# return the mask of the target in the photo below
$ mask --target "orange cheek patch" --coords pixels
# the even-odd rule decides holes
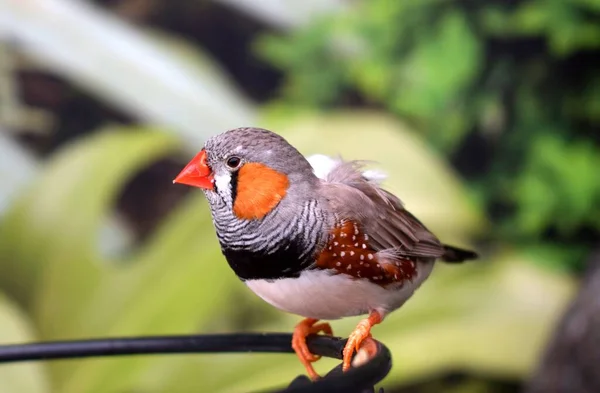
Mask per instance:
[[[256,163],[247,163],[239,170],[237,182],[237,193],[233,208],[234,214],[241,219],[261,219],[273,209],[281,200],[284,197],[289,186],[289,181],[287,176],[262,164]]]

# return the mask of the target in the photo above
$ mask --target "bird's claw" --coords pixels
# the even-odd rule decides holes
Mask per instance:
[[[360,321],[355,330],[351,333],[343,350],[343,371],[348,371],[351,367],[354,351],[358,351],[364,346],[367,352],[373,352],[373,348],[370,331],[373,325],[380,323],[383,318],[379,312],[373,311],[367,319]]]
[[[292,339],[292,347],[302,363],[305,367],[309,376],[312,380],[316,380],[320,378],[319,374],[314,369],[311,363],[315,362],[321,358],[321,356],[312,354],[306,344],[306,336],[313,334],[317,334],[322,332],[328,335],[332,335],[333,333],[331,327],[328,323],[324,323],[316,324],[317,320],[308,318],[297,325],[294,331]]]
[[[350,367],[354,351],[358,352],[362,344],[366,339],[371,338],[370,330],[370,326],[364,326],[363,322],[362,320],[360,325],[351,333],[345,346],[343,352],[343,371],[347,371]]]

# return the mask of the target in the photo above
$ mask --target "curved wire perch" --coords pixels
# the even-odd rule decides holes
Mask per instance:
[[[260,333],[258,334],[224,334],[202,335],[160,336],[46,342],[26,344],[0,345],[0,363],[112,356],[188,353],[223,353],[246,352],[291,353],[291,335],[279,333]],[[377,349],[375,355],[367,362],[342,374],[340,365],[322,379],[313,383],[304,377],[298,377],[285,389],[278,391],[282,393],[358,392],[372,392],[374,385],[385,377],[391,368],[391,356],[389,350],[382,344],[375,341]],[[308,336],[307,345],[312,353],[327,357],[342,359],[342,351],[346,340],[327,336]]]

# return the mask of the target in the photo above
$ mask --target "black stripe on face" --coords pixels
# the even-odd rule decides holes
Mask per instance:
[[[235,205],[237,195],[238,181],[238,170],[234,170],[236,171],[231,172],[231,178],[230,182],[231,192],[232,206]]]

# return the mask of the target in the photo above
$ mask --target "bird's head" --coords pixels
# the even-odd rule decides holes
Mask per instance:
[[[310,192],[310,188],[317,180],[308,161],[282,137],[265,129],[255,128],[238,128],[215,136],[207,140],[204,147],[184,168],[173,182],[198,187],[203,189],[212,207],[227,205],[239,219],[260,219],[269,213],[285,198],[289,198],[290,191],[299,196]]]

